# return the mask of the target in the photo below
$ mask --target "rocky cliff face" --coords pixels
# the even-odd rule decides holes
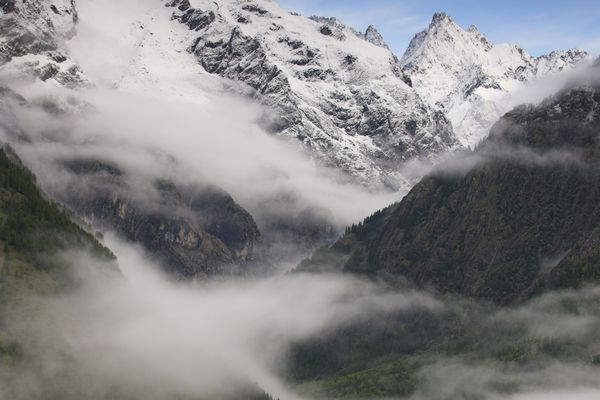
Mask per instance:
[[[537,57],[532,57],[519,47],[511,44],[492,44],[474,25],[465,30],[459,26],[445,13],[436,13],[427,29],[415,35],[400,62],[403,71],[411,80],[418,93],[432,105],[439,107],[450,120],[461,143],[466,146],[473,146],[486,136],[489,129],[507,110],[510,94],[523,87],[524,82],[535,80],[573,67],[589,57],[585,51],[577,49],[565,51],[556,51]]]
[[[371,28],[363,35],[332,18],[304,17],[287,13],[272,2],[205,1],[195,2],[193,8],[187,0],[174,0],[166,4],[174,9],[172,19],[185,25],[195,33],[189,49],[206,71],[243,83],[252,89],[252,95],[270,109],[263,124],[276,134],[299,140],[309,152],[325,163],[351,175],[366,184],[400,187],[404,178],[397,173],[400,163],[413,157],[426,157],[455,148],[458,144],[448,122],[441,112],[432,110],[407,83],[397,67],[396,59],[375,29]]]
[[[55,50],[59,47],[59,40],[65,40],[74,33],[74,26],[77,19],[77,13],[73,0],[60,0],[53,3],[36,0],[25,1],[21,0],[4,0],[0,5],[2,12],[2,43],[0,49],[2,63],[8,62],[14,57],[18,57],[30,54],[38,54]]]
[[[576,287],[587,281],[597,281],[600,276],[596,246],[600,223],[600,143],[597,138],[600,127],[600,92],[596,81],[593,87],[584,86],[568,90],[538,106],[524,106],[507,113],[493,128],[489,138],[474,152],[440,167],[439,171],[425,178],[399,203],[381,211],[354,227],[332,247],[319,252],[301,267],[309,269],[319,265],[355,273],[402,276],[419,286],[486,299],[505,304],[525,299],[545,289],[560,287]]]
[[[42,80],[55,79],[63,85],[69,87],[76,87],[86,83],[78,66],[69,60],[62,47],[63,43],[75,34],[75,25],[78,19],[74,0],[59,0],[51,2],[42,0],[3,0],[0,4],[0,66],[2,66],[2,78],[24,78],[35,76]]]
[[[170,274],[182,279],[200,279],[226,273],[249,273],[245,268],[257,261],[257,249],[260,237],[260,233],[252,217],[225,192],[215,187],[178,187],[170,181],[160,180],[150,183],[142,195],[136,195],[136,189],[130,186],[130,177],[116,165],[95,159],[72,159],[63,161],[66,179],[71,176],[70,183],[65,190],[51,194],[68,205],[97,229],[115,231],[126,239],[141,244],[151,254],[158,258]]]
[[[92,156],[73,156],[52,158],[44,163],[41,184],[50,197],[67,206],[94,229],[101,232],[113,231],[127,240],[140,244],[164,266],[170,274],[180,279],[200,279],[224,273],[252,273],[249,267],[256,264],[265,250],[260,246],[260,232],[253,218],[224,191],[216,187],[193,184],[177,185],[164,178],[146,176],[136,171],[128,171],[117,163]],[[69,118],[68,111],[48,98],[45,102],[30,102],[10,89],[1,89],[0,94],[0,113],[3,117],[0,126],[6,134],[8,139],[20,146],[35,145],[40,138],[32,134],[12,117],[20,107]],[[60,132],[45,138],[57,146],[69,132]]]
[[[388,45],[383,37],[377,30],[374,26],[370,25],[365,32],[364,36],[367,41],[377,46],[379,46],[389,50],[390,49]]]

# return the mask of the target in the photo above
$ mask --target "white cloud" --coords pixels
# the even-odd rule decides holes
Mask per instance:
[[[121,242],[115,236],[107,235],[107,243],[117,254],[121,268],[127,280],[91,277],[78,292],[58,298],[43,298],[35,307],[42,312],[23,318],[22,310],[16,310],[9,330],[19,338],[27,354],[35,357],[37,367],[30,369],[31,379],[29,388],[45,384],[45,379],[58,382],[70,392],[80,392],[83,398],[110,394],[112,389],[119,388],[139,398],[161,398],[177,396],[222,396],[254,383],[278,398],[299,399],[282,380],[281,361],[291,343],[313,337],[350,322],[357,317],[411,308],[435,309],[442,306],[430,297],[416,293],[397,293],[387,292],[370,283],[349,277],[322,275],[315,276],[296,274],[271,279],[182,284],[170,283],[157,272],[158,268],[139,250]],[[0,371],[0,398],[12,385]],[[74,264],[78,268],[91,261],[81,256]]]

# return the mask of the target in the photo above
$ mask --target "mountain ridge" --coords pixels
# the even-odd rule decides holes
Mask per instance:
[[[516,86],[577,64],[588,56],[581,50],[557,51],[533,59],[517,46],[492,44],[473,26],[464,31],[445,13],[435,13],[429,28],[415,35],[403,56],[399,60],[390,50],[382,35],[370,25],[363,34],[333,18],[305,17],[282,10],[276,3],[222,0],[219,4],[208,1],[172,0],[155,4],[172,8],[171,19],[189,29],[185,34],[176,28],[164,33],[155,20],[163,13],[156,13],[141,24],[142,30],[135,46],[144,49],[137,60],[131,60],[130,70],[122,74],[126,82],[115,82],[115,86],[131,88],[145,83],[143,75],[152,70],[153,53],[165,53],[159,42],[186,42],[187,49],[207,73],[223,77],[232,84],[229,89],[261,103],[269,110],[263,114],[262,124],[274,134],[287,138],[321,163],[340,171],[345,178],[373,188],[407,189],[414,183],[400,169],[404,163],[414,158],[437,159],[439,154],[476,144],[495,120],[508,110],[497,98],[509,96]],[[3,32],[13,39],[0,45],[4,75],[13,76],[33,75],[44,81],[53,80],[72,88],[95,84],[71,58],[63,43],[74,35],[78,17],[75,0],[63,0],[50,4],[43,0],[10,0],[1,16],[7,29]],[[500,69],[489,72],[490,60],[478,64],[473,58],[490,59],[489,53],[499,53],[490,58],[509,61],[510,76]],[[457,58],[455,53],[461,53],[460,59],[469,61],[458,69],[431,69],[431,65],[444,65]],[[441,51],[447,38],[461,46],[451,52]],[[437,47],[428,45],[432,35],[439,40]],[[169,89],[180,95],[184,92],[176,87]],[[49,27],[41,33],[37,25]],[[229,45],[221,50],[217,42]]]
[[[568,89],[536,106],[521,106],[508,113],[494,126],[490,135],[475,151],[442,165],[434,172],[421,180],[402,201],[376,213],[361,223],[350,228],[335,245],[322,249],[299,266],[300,271],[341,271],[370,276],[399,276],[420,287],[430,287],[442,293],[454,293],[492,301],[501,304],[514,304],[550,289],[578,287],[586,282],[596,282],[600,277],[594,245],[600,220],[597,192],[600,160],[597,132],[600,127],[600,91],[597,82],[592,81],[591,86],[587,84]]]
[[[260,103],[267,108],[260,123],[272,133],[290,140],[303,152],[341,173],[338,179],[357,181],[370,189],[407,190],[413,183],[412,178],[404,177],[401,165],[416,158],[428,158],[435,161],[439,155],[462,147],[449,121],[437,104],[429,105],[415,88],[419,86],[418,76],[410,73],[390,50],[382,36],[371,25],[363,34],[333,18],[304,17],[286,12],[272,2],[222,0],[216,3],[206,0],[173,0],[153,4],[131,26],[126,38],[132,50],[125,68],[111,84],[116,90],[144,90],[146,85],[155,85],[170,95],[192,97],[203,91],[229,91]],[[0,17],[18,46],[0,46],[11,54],[0,66],[4,78],[29,74],[49,85],[56,84],[73,90],[97,83],[70,56],[69,52],[79,19],[75,0],[64,0],[56,4],[41,0],[13,0]],[[495,47],[473,27],[466,31],[454,24],[446,14],[435,13],[429,29],[466,36],[471,43],[493,52]],[[184,64],[174,73],[195,74],[203,85],[200,91],[182,89],[186,82],[166,81],[173,64]],[[480,69],[475,70],[475,82],[465,80],[462,87],[473,94],[486,85],[493,89],[495,82]],[[331,225],[317,221],[309,235],[319,241],[332,236]],[[129,203],[126,195],[111,203],[108,195],[99,203],[114,205],[111,216],[118,216],[118,208]],[[77,202],[73,203],[88,215],[101,213]],[[512,55],[522,61],[525,53],[512,46]],[[257,240],[255,229],[249,229],[249,247]],[[567,65],[572,56],[553,52],[552,61],[565,56]],[[302,226],[292,229],[291,237],[307,230]],[[530,72],[514,67],[513,73],[523,76]],[[419,42],[427,40],[427,30],[418,34]],[[168,68],[155,66],[157,58],[165,62]],[[49,101],[44,101],[49,110],[59,110]],[[36,25],[47,26],[47,32],[38,31]],[[270,223],[281,230],[281,220]],[[551,69],[546,59],[543,71]],[[239,253],[245,258],[247,251]]]
[[[200,34],[188,49],[208,72],[245,83],[254,90],[253,96],[268,108],[272,114],[266,125],[274,134],[299,140],[308,152],[324,163],[357,178],[364,183],[369,182],[398,187],[407,183],[396,170],[397,166],[412,157],[425,157],[449,150],[457,144],[449,125],[441,113],[431,110],[405,82],[405,78],[396,65],[396,57],[381,44],[373,45],[364,35],[332,18],[314,17],[307,18],[289,14],[272,2],[242,3],[222,1],[218,6],[208,1],[194,2],[195,8],[188,2],[176,0],[165,5],[174,8],[174,18]]]
[[[457,25],[452,18],[445,13],[439,12],[433,16],[429,27],[414,36],[400,61],[403,72],[410,78],[418,92],[431,104],[440,107],[451,121],[461,143],[466,146],[473,146],[483,139],[492,125],[505,112],[509,111],[508,101],[512,93],[523,88],[524,82],[533,81],[555,73],[563,71],[589,59],[589,54],[581,49],[559,50],[535,57],[530,56],[522,48],[512,44],[494,44],[490,41],[472,25],[466,30]]]

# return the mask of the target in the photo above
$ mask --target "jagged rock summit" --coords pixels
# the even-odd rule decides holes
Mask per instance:
[[[511,44],[492,44],[474,25],[465,30],[458,25],[446,13],[435,13],[427,29],[415,35],[400,61],[403,72],[409,77],[414,87],[430,105],[439,107],[450,120],[461,143],[466,146],[473,146],[483,139],[494,122],[510,109],[507,100],[510,94],[523,87],[525,82],[541,78],[571,68],[590,57],[585,51],[578,49],[563,51],[556,51],[537,57],[531,56],[518,46]]]
[[[388,45],[383,37],[379,32],[373,25],[369,25],[364,34],[366,40],[371,43],[389,50],[390,49]]]
[[[364,183],[399,188],[404,182],[398,171],[402,162],[414,157],[427,157],[455,148],[458,143],[447,120],[442,113],[433,109],[407,84],[394,56],[373,27],[363,34],[344,25],[334,18],[306,17],[288,13],[271,1],[244,1],[174,0],[165,4],[173,9],[173,19],[185,25],[195,33],[195,39],[190,43],[189,50],[206,71],[244,84],[251,89],[252,95],[268,108],[270,117],[264,123],[275,134],[298,140],[310,153],[327,165],[337,168]]]

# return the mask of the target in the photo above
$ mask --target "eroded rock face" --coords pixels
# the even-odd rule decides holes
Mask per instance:
[[[36,168],[40,184],[48,195],[71,209],[95,231],[116,233],[124,239],[140,245],[176,279],[204,279],[223,274],[258,274],[270,269],[268,258],[269,250],[264,244],[261,233],[253,217],[228,194],[216,186],[193,183],[175,184],[172,179],[150,175],[134,169],[126,169],[116,161],[90,156],[45,156],[36,151],[40,138],[23,126],[15,116],[17,107],[22,113],[33,110],[47,114],[48,118],[70,118],[73,111],[54,99],[27,99],[13,90],[0,86],[0,128],[7,134],[7,138],[30,157],[26,160]],[[68,145],[69,132],[61,132],[56,135],[50,134],[44,139],[56,145]],[[157,157],[157,162],[178,163],[162,153]],[[94,112],[89,105],[80,104],[76,112]],[[46,160],[40,163],[34,161],[39,155]]]
[[[366,40],[373,44],[384,48],[389,49],[388,45],[383,37],[374,26],[370,25],[369,26],[365,32],[365,36],[364,34]]]
[[[95,229],[115,231],[130,241],[142,244],[149,253],[158,258],[171,274],[182,279],[198,279],[225,273],[248,273],[243,269],[257,261],[257,247],[260,240],[260,233],[252,217],[226,193],[215,187],[178,187],[170,181],[157,180],[140,196],[134,195],[135,191],[128,187],[128,175],[117,166],[95,159],[64,160],[63,165],[72,176],[69,186],[63,195],[56,193],[59,198],[87,220]]]
[[[21,78],[33,76],[45,81],[52,79],[67,87],[74,88],[88,84],[79,67],[68,59],[61,44],[75,34],[75,27],[78,17],[74,0],[58,0],[54,1],[40,0],[4,0],[0,5],[0,67],[5,78],[10,77]]]
[[[0,1],[0,8],[4,14],[7,14],[15,11],[15,6],[16,0],[4,0]]]
[[[6,63],[13,58],[29,54],[37,54],[57,49],[59,40],[66,38],[74,33],[74,25],[77,20],[77,13],[75,7],[74,0],[58,0],[53,2],[38,0],[4,0],[0,6],[2,13],[0,17],[0,64]]]
[[[268,107],[263,125],[276,134],[299,140],[308,151],[326,165],[333,166],[359,181],[368,185],[399,187],[406,183],[398,171],[398,164],[413,157],[428,157],[458,146],[451,127],[442,112],[432,110],[410,87],[398,66],[396,58],[382,42],[373,44],[378,35],[373,27],[365,35],[345,26],[335,19],[315,17],[307,18],[287,13],[271,2],[202,1],[194,3],[195,9],[187,1],[175,0],[165,4],[173,9],[173,19],[179,21],[198,34],[188,48],[206,71],[242,83],[251,89],[255,98]]]

